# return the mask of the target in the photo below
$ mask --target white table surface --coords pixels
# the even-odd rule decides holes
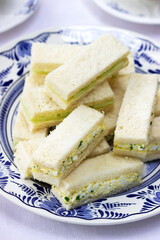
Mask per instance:
[[[5,197],[0,196],[0,240],[23,240],[30,239],[28,240],[36,239],[40,240],[45,238],[46,240],[55,239],[57,240],[62,239],[72,240],[85,239],[97,240],[106,239],[110,239],[117,240],[121,239],[125,240],[140,239],[151,240],[149,239],[160,240],[160,215],[141,221],[123,225],[96,227],[81,226],[63,223],[44,218],[34,214],[15,205],[4,198]],[[144,34],[160,42],[160,24],[159,26],[132,24],[111,16],[100,9],[94,4],[92,0],[41,0],[40,6],[34,15],[22,24],[7,32],[0,34],[0,47],[9,42],[10,41],[32,32],[45,29],[50,27],[80,25],[110,26],[123,28]]]

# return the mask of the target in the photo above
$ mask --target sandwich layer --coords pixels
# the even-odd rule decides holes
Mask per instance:
[[[68,109],[64,110],[61,108],[47,95],[43,86],[37,87],[32,88],[25,91],[22,96],[21,101],[23,107],[23,111],[26,119],[30,127],[31,132],[32,131],[42,128],[47,127],[54,126],[59,123],[73,111],[78,105],[82,105],[83,104],[98,110],[102,110],[105,109],[105,111],[109,110],[109,106],[113,105],[114,99],[114,95],[108,83],[109,82],[104,82],[99,86],[88,95],[78,102],[73,105]]]
[[[67,210],[84,204],[104,197],[109,196],[128,189],[131,187],[138,185],[142,182],[141,177],[142,168],[143,164],[140,160],[131,158],[125,159],[127,158],[117,157],[112,153],[108,153],[103,155],[93,158],[88,159],[82,162],[70,175],[63,179],[59,187],[52,186],[52,191],[55,196],[60,200],[62,204]]]
[[[70,173],[82,160],[86,158],[93,149],[103,138],[106,133],[106,126],[103,120],[103,114],[97,111],[86,106],[81,105],[77,108],[66,118],[56,128],[46,139],[33,155],[34,163],[32,170],[33,174],[36,179],[37,175],[44,179],[38,179],[39,180],[44,181],[45,176],[50,179],[48,183],[53,185],[53,183],[58,184],[61,179],[62,178]]]
[[[116,154],[123,155],[135,156],[145,158],[147,153],[147,147],[149,140],[150,129],[154,115],[154,112],[157,94],[158,84],[158,79],[157,75],[145,74],[132,74],[131,78],[130,78],[126,92],[124,96],[118,119],[116,128],[115,132],[114,145],[114,151]]]
[[[50,89],[49,93],[50,95],[52,91],[52,98],[56,101],[58,105],[65,109],[71,104],[76,101],[90,91],[107,78],[113,74],[117,72],[122,68],[128,64],[127,56],[129,52],[127,48],[122,45],[119,41],[109,34],[106,34],[88,46],[78,54],[72,58],[63,65],[54,71],[48,74],[45,80],[46,89]]]

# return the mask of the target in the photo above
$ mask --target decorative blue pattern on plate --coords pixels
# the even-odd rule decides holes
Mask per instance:
[[[144,24],[160,24],[160,3],[158,0],[153,2],[154,1],[146,0],[136,0],[132,1],[124,0],[94,0],[95,3],[102,9],[108,13],[116,17],[127,21],[139,23]]]
[[[144,73],[159,73],[160,59],[158,55],[160,52],[160,47],[149,40],[121,30],[97,28],[66,28],[55,31],[45,32],[37,35],[14,44],[7,50],[0,53],[0,97],[1,101],[0,110],[0,132],[1,136],[0,153],[0,192],[6,196],[10,195],[18,205],[21,200],[21,203],[30,209],[45,216],[63,221],[67,221],[77,223],[86,224],[112,224],[131,221],[138,219],[149,217],[151,212],[155,214],[159,213],[160,201],[160,165],[158,160],[151,163],[145,164],[143,175],[143,183],[142,185],[122,194],[112,197],[106,199],[102,199],[78,208],[68,211],[62,208],[61,204],[50,191],[50,186],[31,180],[22,180],[16,167],[15,168],[13,157],[12,132],[19,102],[19,98],[23,88],[25,75],[28,73],[30,62],[30,56],[32,43],[37,41],[51,43],[84,44],[88,44],[105,32],[109,32],[115,36],[127,46],[128,46],[134,55],[136,71]]]
[[[110,2],[105,3],[110,7],[117,11],[122,13],[131,15],[131,13],[127,10],[121,7],[120,6],[117,2],[110,1]],[[145,15],[141,14],[135,14],[138,16],[142,17]]]

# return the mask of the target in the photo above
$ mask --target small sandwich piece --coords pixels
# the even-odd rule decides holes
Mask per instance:
[[[126,92],[124,96],[119,115],[115,132],[114,143],[114,153],[118,155],[130,156],[139,157],[143,159],[146,157],[147,151],[147,146],[149,142],[149,138],[151,123],[153,120],[156,100],[157,96],[158,84],[158,76],[151,74],[145,75],[147,74],[133,74],[130,79],[128,85]]]
[[[47,137],[39,147],[33,154],[34,165],[32,169],[32,173],[34,178],[47,183],[52,184],[59,185],[61,179],[68,175],[71,171],[79,165],[81,161],[87,157],[103,138],[107,131],[106,126],[104,122],[104,116],[99,112],[93,109],[83,105],[82,105],[77,108],[57,126],[55,130]]]
[[[16,150],[14,154],[14,161],[20,172],[21,177],[24,179],[28,179],[32,178],[32,174],[31,170],[33,163],[32,157],[31,157],[33,153],[38,147],[42,139],[31,139],[33,140],[19,142],[16,146]]]
[[[143,161],[145,162],[153,160],[158,159],[160,158],[160,117],[155,117],[153,120],[152,124],[150,137],[149,141],[149,145],[147,147],[147,155],[145,159]]]
[[[128,60],[127,57],[129,53],[128,48],[124,46],[115,38],[112,35],[106,34],[88,46],[81,50],[79,54],[77,54],[64,64],[60,67],[47,75],[45,79],[45,84],[47,92],[59,106],[64,109],[68,108],[71,105],[92,90],[106,79],[110,77],[128,64]]]
[[[159,87],[158,92],[156,104],[155,112],[155,116],[160,116],[160,89]]]
[[[22,111],[22,107],[20,104],[18,112],[16,119],[16,120],[13,131],[13,137],[14,145],[15,145],[20,141],[25,141],[36,138],[38,139],[46,137],[48,133],[48,128],[44,128],[36,131],[33,133],[30,132],[29,126],[25,119],[25,118]]]
[[[60,45],[56,44],[49,44],[36,42],[32,44],[31,55],[31,75],[38,81],[42,82],[47,74],[62,65],[67,61],[73,56],[79,53],[84,47],[83,45],[79,45],[61,44]]]
[[[118,193],[125,191],[138,185],[142,183],[141,176],[143,163],[139,160],[135,158],[124,158],[117,156],[112,153],[109,153],[93,158],[88,159],[84,161],[68,176],[63,180],[58,188],[54,185],[52,187],[52,192],[58,199],[62,204],[62,206],[68,210],[85,204],[102,198],[111,196]]]
[[[128,62],[129,60],[128,66],[127,66],[119,71],[119,76],[129,76],[133,73],[135,72],[134,61],[134,59],[132,54],[131,52],[128,56]]]
[[[89,156],[86,157],[89,158],[104,154],[109,152],[110,151],[110,147],[106,140],[104,138],[93,150],[89,155]]]
[[[33,166],[33,160],[32,155],[35,150],[39,147],[41,141],[42,141],[46,138],[37,139],[39,138],[35,138],[27,141],[22,141],[18,142],[15,148],[16,150],[14,154],[14,162],[18,168],[23,179],[29,179],[33,178],[32,176],[32,172],[31,170]],[[110,148],[108,144],[104,138],[94,149],[90,154],[88,157],[89,158],[106,153],[110,151]]]
[[[107,81],[98,86],[96,90],[94,90],[81,100],[78,103],[74,104],[69,108],[65,110],[61,108],[46,94],[44,86],[38,87],[29,88],[28,85],[29,78],[27,78],[26,81],[27,85],[25,85],[25,90],[21,98],[21,103],[23,107],[23,112],[25,116],[26,120],[30,127],[30,131],[34,131],[41,128],[54,126],[61,122],[68,115],[79,105],[86,105],[95,109],[99,110],[103,110],[107,111],[110,110],[113,105],[114,101],[114,95]]]

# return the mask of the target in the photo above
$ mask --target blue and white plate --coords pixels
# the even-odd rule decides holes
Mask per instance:
[[[1,0],[0,3],[0,33],[4,32],[14,27],[23,22],[33,14],[37,8],[39,4],[39,0]]]
[[[160,1],[158,0],[94,0],[95,3],[105,11],[110,14],[114,16],[122,19],[127,21],[139,23],[144,24],[160,24]]]
[[[145,164],[143,171],[143,184],[122,194],[108,198],[99,200],[73,210],[67,211],[63,208],[61,204],[50,191],[48,186],[35,181],[21,179],[19,172],[14,164],[13,153],[12,132],[17,112],[20,96],[23,89],[25,76],[28,72],[30,67],[31,43],[38,42],[65,44],[88,44],[107,31],[112,34],[129,47],[134,56],[136,71],[140,73],[160,73],[160,45],[145,37],[134,33],[123,30],[111,28],[85,27],[65,27],[67,28],[55,29],[31,35],[27,38],[12,43],[0,52],[0,129],[1,138],[0,147],[0,193],[4,196],[18,205],[46,217],[61,221],[79,224],[94,225],[103,225],[116,224],[136,221],[142,219],[147,218],[160,213],[160,160]]]

